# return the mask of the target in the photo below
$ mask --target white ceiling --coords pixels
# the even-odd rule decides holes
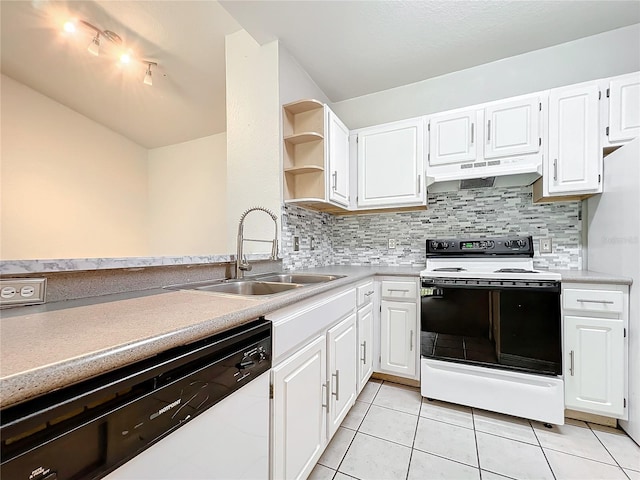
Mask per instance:
[[[402,85],[640,22],[640,1],[565,1],[450,0],[392,1],[234,1],[192,0],[146,1],[1,0],[1,69],[5,74],[151,149],[226,131],[224,36],[243,27],[262,44],[277,38],[334,102]],[[158,62],[153,87],[143,85],[144,66],[138,62],[127,69],[117,68],[108,56],[93,57],[85,51],[92,34],[87,30],[76,42],[59,32],[66,17],[75,16],[121,36],[125,44],[146,59]]]
[[[173,0],[169,1],[93,1],[1,0],[1,69],[3,73],[148,148],[174,144],[226,131],[225,66],[224,36],[242,28],[216,1]],[[104,30],[110,30],[121,36],[124,44],[138,56],[159,63],[153,71],[153,87],[143,84],[145,65],[135,62],[124,68],[117,65],[114,48],[104,38],[101,43],[101,55],[97,58],[86,51],[94,33],[90,30],[78,31],[76,37],[62,34],[62,25],[70,16],[82,19]]]

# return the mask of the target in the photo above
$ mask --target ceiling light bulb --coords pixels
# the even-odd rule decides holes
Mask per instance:
[[[92,54],[93,55],[97,56],[99,55],[100,45],[99,33],[97,33],[88,47],[88,52]]]
[[[151,64],[148,64],[148,65],[144,79],[144,84],[151,86],[153,85],[152,78],[151,68]]]
[[[71,20],[70,20],[66,22],[65,23],[63,27],[64,31],[68,33],[75,33],[76,29],[75,22]]]
[[[121,54],[120,58],[120,62],[123,64],[129,64],[131,61],[131,55],[127,52],[125,52]]]

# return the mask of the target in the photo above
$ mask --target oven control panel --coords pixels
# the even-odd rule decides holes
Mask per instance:
[[[427,256],[447,256],[451,255],[460,256],[485,256],[489,255],[498,256],[508,256],[512,255],[527,256],[533,256],[533,242],[531,236],[510,236],[508,237],[468,238],[450,239],[428,239],[426,242],[426,250]]]

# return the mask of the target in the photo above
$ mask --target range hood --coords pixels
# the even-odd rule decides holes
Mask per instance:
[[[426,175],[428,192],[434,193],[476,188],[505,187],[530,185],[542,176],[542,155],[531,155],[521,157],[487,160],[475,162],[435,165],[427,167]]]

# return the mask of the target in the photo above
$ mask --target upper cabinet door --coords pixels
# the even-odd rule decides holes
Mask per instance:
[[[640,135],[640,72],[612,79],[609,85],[609,142],[615,142],[628,141]]]
[[[346,207],[349,205],[349,130],[344,124],[329,108],[325,106],[326,118],[326,125],[325,132],[327,132],[328,140],[326,140],[328,155],[328,197],[330,201]]]
[[[429,165],[437,165],[472,161],[477,158],[478,117],[482,114],[474,109],[465,111],[431,116],[429,130],[430,136]]]
[[[425,203],[423,165],[423,122],[422,117],[361,130],[357,135],[358,149],[358,207],[377,207],[401,205],[420,205]]]
[[[540,122],[541,100],[537,97],[498,103],[485,108],[484,157],[491,158],[536,153],[541,149]]]
[[[601,190],[602,152],[600,148],[598,131],[599,121],[599,112],[598,107],[599,91],[596,81],[583,84],[551,90],[549,98],[549,153],[544,174],[548,177],[548,190],[550,194],[579,193],[595,193]]]

